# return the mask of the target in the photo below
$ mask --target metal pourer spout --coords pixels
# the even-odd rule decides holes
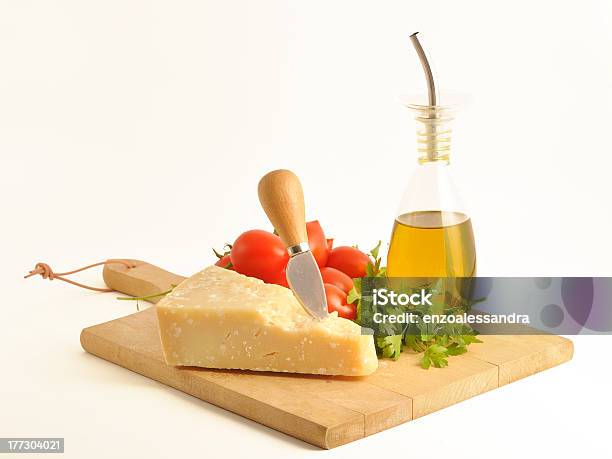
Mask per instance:
[[[439,105],[439,95],[430,63],[418,37],[418,31],[409,36],[416,51],[422,66],[425,75],[428,91],[428,106],[413,106],[417,113],[416,120],[422,126],[422,130],[417,130],[418,140],[419,162],[424,163],[442,160],[448,162],[448,154],[450,147],[450,129],[447,122],[452,119],[447,108]]]
[[[428,90],[428,100],[430,106],[436,106],[438,103],[438,97],[437,90],[431,66],[424,50],[418,38],[418,32],[414,32],[410,37],[412,43],[416,51],[423,68],[425,74]]]

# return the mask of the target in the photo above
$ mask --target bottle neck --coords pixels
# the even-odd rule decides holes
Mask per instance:
[[[452,130],[450,125],[453,118],[452,113],[449,107],[439,106],[418,106],[414,105],[410,107],[415,111],[415,118],[417,122],[417,151],[419,164],[429,164],[433,163],[444,164],[449,164]]]

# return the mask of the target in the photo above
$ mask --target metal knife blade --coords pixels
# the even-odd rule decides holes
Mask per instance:
[[[286,271],[286,276],[288,283],[294,294],[307,312],[315,318],[322,319],[328,316],[328,312],[325,292],[321,275],[314,257],[310,251],[303,251],[291,257],[288,263]]]

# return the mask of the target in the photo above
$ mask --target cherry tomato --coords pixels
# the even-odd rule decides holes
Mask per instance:
[[[356,306],[346,304],[347,294],[334,285],[325,283],[324,285],[328,309],[329,313],[337,311],[339,317],[342,317],[350,320],[354,320],[356,316]]]
[[[215,264],[217,266],[232,270],[230,255],[228,254],[220,258],[219,258]]]
[[[322,277],[324,283],[330,284],[334,285],[339,288],[347,294],[353,287],[353,282],[351,278],[342,272],[334,268],[329,267],[325,267],[320,269]]]
[[[317,263],[320,268],[326,266],[328,255],[327,242],[322,228],[318,220],[307,222],[306,227],[310,249]]]
[[[284,245],[279,237],[269,232],[262,230],[251,230],[243,233],[237,238],[232,247],[230,258],[236,272],[249,276],[258,278],[268,283],[277,283],[282,279],[281,274],[283,274],[288,262],[289,257]]]
[[[286,271],[287,270],[283,269],[276,278],[268,282],[269,283],[276,284],[285,287],[289,288],[288,282],[286,278]]]
[[[345,246],[341,246],[333,249],[328,257],[327,266],[341,271],[353,279],[363,277],[366,275],[366,267],[370,260],[367,255],[354,247]]]

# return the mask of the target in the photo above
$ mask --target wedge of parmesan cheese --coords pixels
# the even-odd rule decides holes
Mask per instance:
[[[360,326],[349,320],[338,317],[336,313],[321,321],[314,320],[307,314],[289,289],[274,285],[215,266],[211,266],[185,280],[156,305],[161,340],[166,362],[171,365],[206,367],[210,368],[357,376],[370,374],[376,370],[378,363],[372,336],[362,335]]]

